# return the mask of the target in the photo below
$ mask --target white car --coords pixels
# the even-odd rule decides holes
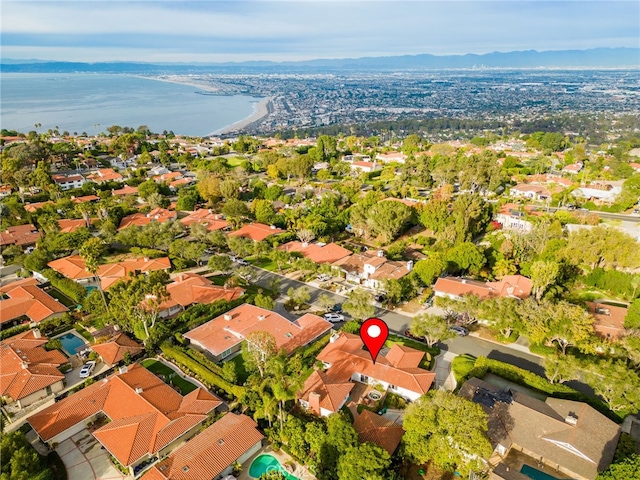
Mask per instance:
[[[95,367],[96,363],[95,361],[90,361],[83,365],[83,366],[80,372],[79,377],[82,378],[86,378],[90,376],[92,372]]]
[[[329,280],[332,278],[331,275],[325,274],[321,274],[317,276],[317,280],[321,282],[324,282]]]
[[[336,323],[344,321],[344,316],[340,314],[334,313],[328,313],[324,315],[324,319],[332,323]]]

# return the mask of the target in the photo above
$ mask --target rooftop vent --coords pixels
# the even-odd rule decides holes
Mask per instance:
[[[263,315],[259,315],[258,317],[258,321],[263,321],[265,318],[265,316]]]
[[[28,363],[23,361],[22,363],[21,361],[21,368],[23,369],[27,369],[28,367]]]
[[[127,372],[128,369],[126,365],[122,366],[120,366],[119,369],[119,374],[123,374]]]
[[[382,258],[386,255],[384,255],[384,251],[382,250],[378,250],[377,252],[377,256],[381,258]]]
[[[598,307],[600,308],[596,308],[596,313],[598,314],[610,316],[610,309],[606,308],[604,308]]]
[[[571,412],[565,417],[565,423],[566,423],[573,426],[577,425],[578,420],[578,416],[575,413]]]
[[[224,316],[224,320],[229,321],[232,319],[232,315],[230,314],[225,314]]]
[[[461,282],[462,284],[466,284],[467,283],[467,279],[462,279]]]
[[[182,469],[183,472],[187,472],[189,471],[189,467],[188,466],[184,466]]]
[[[222,439],[218,439],[217,443],[220,445],[223,445],[224,444],[224,440]]]
[[[276,226],[274,225],[270,225],[270,229],[275,230],[276,228]]]
[[[138,395],[139,394],[143,393],[143,388],[141,387],[136,387],[135,391]]]

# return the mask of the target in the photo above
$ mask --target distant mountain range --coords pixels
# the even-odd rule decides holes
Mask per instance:
[[[339,59],[324,59],[288,62],[253,61],[233,63],[175,63],[171,64],[130,62],[105,62],[91,63],[47,61],[35,59],[24,60],[4,59],[0,60],[0,71],[7,73],[13,72],[54,73],[88,72],[101,73],[158,73],[224,70],[281,70],[285,68],[290,70],[414,70],[502,68],[524,69],[535,68],[630,68],[640,66],[640,48],[624,48],[599,48],[584,50],[537,51],[533,50],[476,54],[438,56],[429,54]]]

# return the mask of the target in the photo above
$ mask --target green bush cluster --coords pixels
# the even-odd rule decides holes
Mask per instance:
[[[0,332],[0,340],[3,340],[10,337],[17,335],[26,331],[30,328],[29,324],[22,324],[24,325],[19,325],[12,328],[7,329]]]
[[[163,353],[166,357],[175,361],[183,368],[207,385],[209,388],[216,387],[224,391],[229,395],[238,398],[244,397],[245,388],[240,386],[234,385],[224,379],[219,375],[200,363],[177,347],[172,346],[167,343],[163,343],[160,347]]]
[[[50,282],[52,286],[77,303],[81,303],[86,296],[86,289],[74,281],[63,276],[51,269],[45,269],[42,273]]]
[[[549,396],[587,403],[604,415],[617,422],[621,422],[623,418],[615,412],[612,412],[604,401],[598,398],[586,395],[564,384],[555,384],[540,376],[527,370],[502,362],[484,357],[478,357],[473,366],[459,381],[459,385],[471,377],[482,378],[489,372],[512,382],[526,387]]]
[[[631,298],[634,292],[634,288],[632,284],[633,275],[617,270],[605,270],[599,267],[594,269],[591,273],[584,277],[584,281],[586,285],[599,288],[603,290],[609,291],[624,297]]]

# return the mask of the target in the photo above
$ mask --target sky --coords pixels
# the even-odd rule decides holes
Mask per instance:
[[[219,62],[257,60],[278,61],[429,53],[436,55],[475,53],[479,54],[497,51],[585,49],[599,47],[640,47],[640,1],[633,1],[471,0],[355,1],[265,0],[187,1],[150,0],[137,2],[84,0],[80,2],[60,0],[39,1],[2,0],[0,14],[0,54],[2,58],[70,61]]]

